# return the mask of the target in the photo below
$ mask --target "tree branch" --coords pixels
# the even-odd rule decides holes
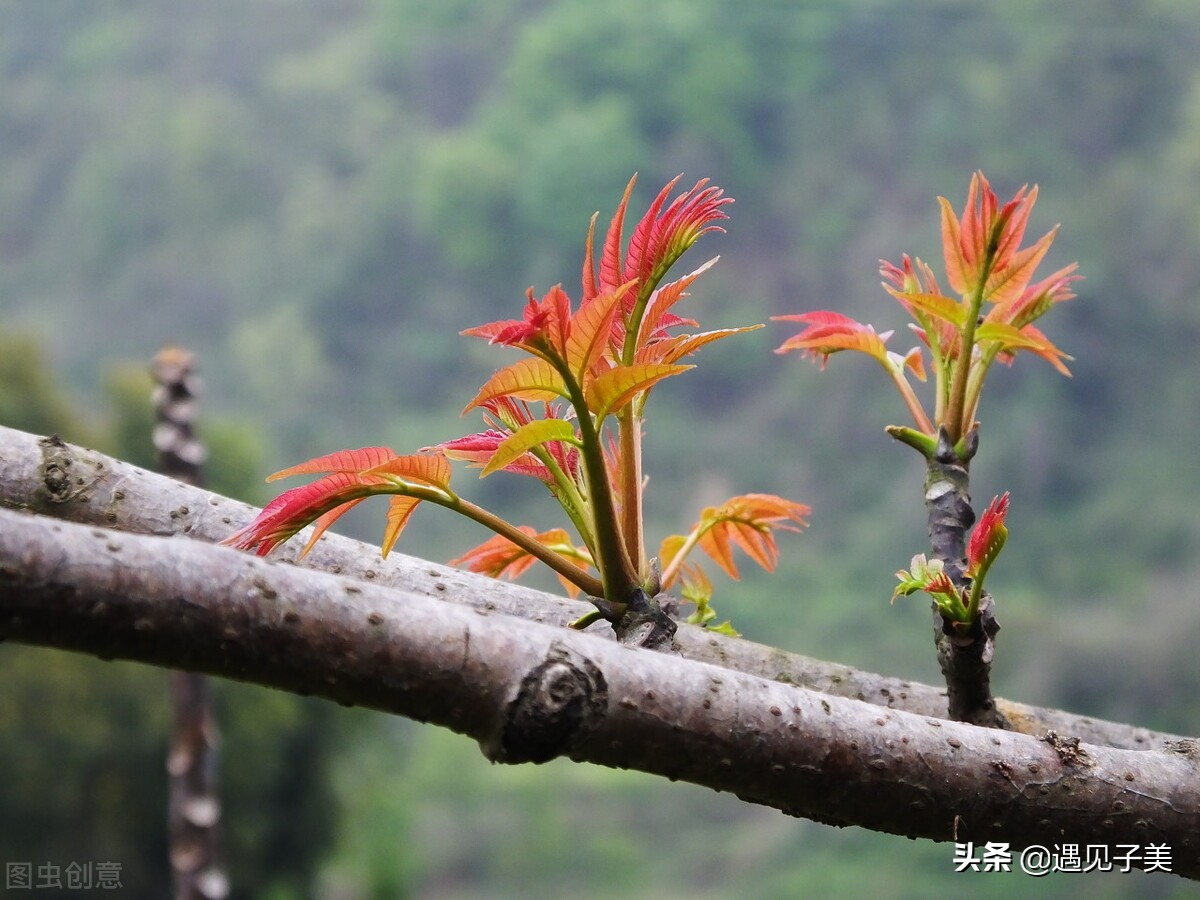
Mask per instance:
[[[1200,774],[1195,741],[1163,753],[1111,749],[1051,736],[1043,739],[884,709],[680,658],[323,573],[275,563],[198,541],[133,535],[0,509],[0,636],[18,641],[236,678],[435,723],[475,738],[489,758],[503,763],[541,762],[558,756],[681,779],[815,820],[943,841],[1008,841],[1014,850],[1058,842],[1164,844],[1170,847],[1173,872],[1200,878]]]
[[[947,686],[949,717],[954,720],[1006,729],[1014,727],[991,693],[990,670],[995,648],[995,635],[1000,629],[991,595],[984,594],[977,618],[966,628],[942,615],[936,603],[931,604],[938,661]],[[966,551],[966,531],[975,521],[969,491],[969,465],[978,447],[978,429],[973,427],[967,436],[965,452],[961,455],[943,426],[939,431],[935,454],[928,459],[924,495],[933,557],[942,561],[955,587],[963,588]]]
[[[0,507],[24,509],[70,521],[156,535],[182,534],[208,541],[219,541],[254,518],[257,508],[180,483],[96,452],[0,426]],[[446,601],[562,627],[588,609],[587,605],[393,552],[384,563],[377,547],[327,533],[300,565]],[[760,677],[934,718],[946,717],[946,691],[929,685],[863,671],[681,624],[675,637],[683,657]],[[999,699],[995,702],[1019,733],[1038,735],[1053,731],[1093,744],[1136,750],[1162,749],[1181,736]],[[274,553],[272,559],[295,562],[297,548],[290,543]],[[611,633],[602,622],[588,631],[608,637]]]

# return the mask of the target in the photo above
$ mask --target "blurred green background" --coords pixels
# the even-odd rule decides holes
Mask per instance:
[[[671,176],[710,177],[736,198],[728,235],[706,238],[685,264],[719,253],[723,260],[695,289],[689,310],[707,329],[767,321],[769,315],[830,307],[892,329],[905,320],[878,285],[877,260],[914,252],[940,265],[936,195],[962,206],[970,173],[982,167],[1005,198],[1027,181],[1042,186],[1030,235],[1064,224],[1044,271],[1079,260],[1080,297],[1043,320],[1048,336],[1076,358],[1069,381],[1032,356],[994,374],[982,406],[982,450],[973,468],[976,501],[1012,490],[1011,541],[991,580],[1003,625],[994,680],[1001,695],[1192,734],[1200,730],[1196,666],[1200,409],[1200,5],[1167,0],[1078,0],[1056,3],[929,0],[209,0],[11,0],[0,4],[0,423],[64,437],[150,464],[147,361],[166,340],[197,351],[206,381],[201,432],[212,448],[211,486],[261,504],[265,473],[338,447],[388,443],[402,452],[477,430],[456,416],[479,383],[509,358],[457,332],[519,311],[525,287],[562,281],[576,297],[583,236],[593,210],[607,220],[630,173],[641,172],[635,208]],[[566,763],[512,769],[489,766],[470,741],[433,729],[245,686],[220,684],[226,856],[238,898],[703,898],[1032,896],[1177,897],[1188,889],[1172,876],[952,875],[952,847],[813,825],[680,784]],[[904,411],[872,362],[837,357],[827,371],[769,352],[794,329],[775,325],[703,350],[698,369],[656,390],[646,439],[651,539],[690,525],[699,506],[750,490],[779,493],[814,505],[812,529],[783,539],[780,572],[718,584],[717,605],[750,639],[930,683],[938,679],[924,602],[888,604],[893,572],[925,546],[920,462],[881,431]],[[167,896],[164,843],[166,678],[157,670],[0,646],[0,857],[7,861],[119,860],[128,897]],[[422,510],[400,549],[440,560],[486,536],[436,510]],[[538,491],[496,477],[471,496],[540,528],[561,524]],[[368,504],[346,530],[377,541],[384,513]]]

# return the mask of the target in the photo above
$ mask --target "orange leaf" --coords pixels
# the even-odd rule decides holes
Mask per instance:
[[[625,267],[625,278],[645,282],[657,262],[652,247],[652,233],[660,227],[659,214],[671,191],[681,179],[683,175],[678,175],[663,187],[639,222],[630,238]]]
[[[1044,333],[1030,323],[1021,329],[1023,334],[1031,337],[1038,342],[1039,346],[1029,348],[1030,351],[1046,360],[1064,376],[1071,377],[1070,371],[1062,361],[1064,359],[1070,360],[1074,358],[1062,351],[1048,339]]]
[[[382,479],[345,472],[335,472],[309,484],[286,491],[266,506],[250,524],[224,540],[224,544],[247,550],[254,550],[263,557],[275,547],[291,538],[306,526],[345,504],[376,494],[389,492],[389,485]],[[334,520],[329,518],[324,524],[322,530]]]
[[[639,344],[644,344],[652,338],[659,329],[665,315],[677,302],[687,295],[686,290],[698,278],[718,261],[719,257],[713,257],[691,273],[656,290],[649,302],[640,327]]]
[[[995,496],[980,518],[970,537],[967,550],[968,572],[973,577],[977,576],[980,569],[991,564],[1002,548],[1007,538],[1007,530],[1005,520],[1009,510],[1010,500],[1010,493],[1006,491],[1003,495]]]
[[[872,331],[856,331],[832,333],[805,338],[803,333],[786,340],[775,352],[782,353],[794,350],[807,350],[814,356],[828,357],[832,353],[844,350],[854,350],[865,353],[886,364],[887,356],[884,339],[891,334],[879,335]]]
[[[923,360],[923,354],[920,347],[918,346],[913,348],[903,357],[903,365],[909,369],[922,382],[927,381],[927,376]]]
[[[284,478],[302,474],[322,474],[336,472],[346,472],[361,473],[396,457],[395,453],[387,447],[368,447],[355,450],[342,450],[301,463],[268,476],[267,482],[271,482]]]
[[[884,284],[884,289],[908,308],[949,323],[959,328],[963,326],[966,316],[964,308],[955,300],[940,294],[924,293],[911,293],[899,291]]]
[[[581,378],[592,369],[608,345],[614,317],[620,309],[621,302],[635,282],[628,282],[614,290],[598,296],[583,304],[572,319],[566,349],[566,360],[571,371]]]
[[[938,198],[942,213],[942,235],[943,251],[949,284],[953,290],[960,294],[967,294],[972,273],[963,252],[962,239],[959,222],[949,201],[943,197]]]
[[[969,187],[967,200],[960,220],[959,245],[965,260],[968,278],[977,278],[978,274],[977,267],[981,264],[995,213],[997,199],[988,182],[980,170],[973,173]],[[968,290],[975,286],[969,281],[966,286]],[[979,193],[982,181],[982,195]]]
[[[588,408],[600,419],[621,409],[639,393],[648,389],[663,379],[680,373],[694,367],[687,365],[646,364],[614,367],[592,381],[586,390]]]
[[[548,418],[529,422],[523,425],[500,444],[481,472],[481,478],[504,468],[534,448],[551,441],[572,441],[576,439],[574,426],[566,420],[555,418]]]
[[[989,276],[985,290],[986,299],[997,305],[1002,305],[1020,297],[1032,278],[1034,272],[1047,252],[1057,233],[1058,225],[1035,244],[1014,254],[1009,264],[994,272]]]
[[[729,217],[720,209],[734,200],[723,196],[723,190],[715,186],[708,186],[708,179],[701,179],[689,190],[675,198],[667,208],[658,216],[651,233],[647,254],[650,268],[646,270],[661,275],[689,248],[703,235],[712,231],[724,231],[721,227],[710,223]]]
[[[500,334],[515,324],[515,320],[500,320],[465,329],[459,332],[460,335],[477,337],[481,338],[490,343]]]
[[[1002,227],[1002,235],[997,246],[996,259],[1000,263],[1005,265],[1018,248],[1026,230],[1027,224],[1039,193],[1039,189],[1037,185],[1027,192],[1027,186],[1021,188],[999,214],[1007,220]]]
[[[731,578],[739,579],[740,575],[734,562],[727,531],[719,527],[719,522],[708,529],[700,539],[698,544]]]
[[[462,566],[471,571],[497,578],[516,579],[532,566],[537,558],[504,536],[497,534],[461,556],[450,561],[451,565]],[[587,550],[573,546],[569,535],[564,529],[558,528],[539,533],[529,526],[519,526],[519,531],[552,550],[587,563],[590,559]]]
[[[301,559],[311,551],[326,530],[338,520],[365,499],[365,497],[353,500],[322,515],[313,524],[313,532],[308,541],[296,558]]]
[[[555,573],[557,579],[563,587],[569,598],[574,599],[579,595],[580,591],[579,587],[559,573]]]
[[[734,546],[739,547],[767,571],[773,571],[777,560],[778,552],[772,529],[798,530],[806,524],[805,517],[811,512],[809,507],[774,495],[764,494],[747,494],[732,498],[720,507],[711,507],[704,510],[696,527],[704,530],[697,544],[728,574],[735,579],[739,577],[732,551]]]
[[[761,329],[764,325],[753,325],[743,327],[722,329],[687,335],[679,335],[659,341],[655,341],[640,350],[635,358],[636,363],[672,363],[708,344],[727,337]]]
[[[567,392],[561,376],[551,364],[540,358],[531,357],[499,370],[481,387],[477,395],[463,411],[464,414],[488,401],[506,396],[529,401],[546,401],[558,396],[567,397]]]
[[[394,546],[401,533],[408,523],[414,510],[422,500],[418,498],[402,495],[397,495],[390,498],[390,503],[387,515],[387,523],[381,546],[382,557],[386,558]]]
[[[423,483],[445,490],[449,489],[451,470],[449,462],[441,453],[426,453],[403,456],[398,456],[362,473],[369,476],[391,477]]]
[[[621,249],[623,224],[629,200],[637,178],[636,173],[628,183],[619,205],[615,212],[606,235],[600,263],[600,273],[599,286],[601,291],[615,290],[624,280],[622,276]]]
[[[1070,285],[1082,277],[1074,274],[1078,268],[1078,264],[1073,263],[1058,270],[1037,283],[1026,288],[1020,296],[1002,305],[995,306],[988,312],[985,321],[1001,321],[1021,327],[1034,321],[1050,310],[1055,304],[1069,300],[1076,296]]]
[[[730,535],[734,543],[741,547],[751,558],[767,571],[773,571],[778,557],[778,550],[772,537],[764,531],[762,526],[731,520],[728,524]]]
[[[554,285],[540,301],[535,297],[532,286],[527,293],[527,300],[522,319],[497,321],[465,330],[460,334],[485,338],[491,343],[518,347],[539,355],[548,348],[559,357],[564,351],[570,312],[570,301],[560,285]]]
[[[672,564],[686,542],[686,537],[682,535],[670,535],[661,542],[658,558],[660,563],[661,570],[665,572],[671,568]],[[663,589],[669,588],[670,584],[662,584]]]
[[[1000,344],[1003,350],[1008,351],[1019,349],[1042,349],[1045,345],[1035,337],[1011,325],[1001,322],[985,322],[978,326],[975,335],[977,341],[995,342]]]
[[[449,561],[450,565],[465,567],[467,570],[488,575],[495,578],[505,577],[513,581],[526,571],[537,560],[534,556],[502,535],[496,534],[476,547]],[[535,530],[528,526],[520,526],[519,530],[532,537],[536,535]]]
[[[582,267],[582,304],[587,304],[598,295],[594,258],[594,243],[595,227],[599,212],[592,214],[589,224],[588,232],[585,241],[585,255]]]

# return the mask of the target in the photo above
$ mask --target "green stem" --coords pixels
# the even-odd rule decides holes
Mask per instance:
[[[692,531],[687,537],[667,569],[662,572],[660,578],[661,583],[664,587],[671,584],[678,575],[686,558],[696,546],[703,534],[711,528],[714,523],[710,523]]]
[[[968,380],[968,385],[964,405],[964,423],[968,426],[974,421],[977,412],[983,384],[990,367],[1000,349],[1000,343],[995,343],[987,353],[983,355],[978,363],[973,369]]]
[[[973,621],[978,617],[984,582],[988,572],[1003,547],[1006,534],[1002,533],[999,544],[994,553],[987,556],[981,563],[977,571],[973,573],[972,582],[967,605],[968,620]]]
[[[982,579],[977,578],[972,583],[965,611],[965,617],[964,621],[973,623],[978,616],[979,602],[982,590]]]
[[[996,254],[1002,231],[1001,223],[997,223],[991,234],[982,267],[979,271],[979,281],[971,294],[971,308],[967,312],[967,320],[962,326],[958,365],[954,369],[954,379],[950,386],[949,406],[947,410],[946,430],[952,443],[956,443],[971,423],[965,420],[967,388],[967,379],[971,372],[971,364],[974,353],[974,334],[979,325],[979,312],[983,307],[983,295],[988,283],[992,265],[996,264]]]
[[[946,401],[947,373],[948,367],[944,349],[939,338],[940,327],[936,321],[929,317],[918,316],[918,322],[924,331],[931,359],[930,368],[934,374],[935,390],[935,406],[933,422],[944,422]],[[936,436],[936,426],[926,432],[932,436]]]
[[[913,448],[928,460],[932,459],[936,452],[937,440],[932,436],[905,426],[888,425],[884,430],[893,438]]]
[[[639,581],[647,577],[647,561],[642,530],[643,518],[641,430],[638,398],[634,398],[618,415],[620,452],[622,461],[621,506],[621,523],[624,536],[624,553]],[[642,322],[649,302],[662,278],[682,253],[681,251],[660,261],[640,287],[638,295],[626,321],[626,331],[620,359],[622,365],[632,365],[640,342]]]
[[[946,413],[945,426],[952,442],[956,442],[963,434],[965,397],[973,353],[974,339],[979,312],[983,298],[983,285],[986,280],[986,266],[985,273],[971,297],[969,314],[961,335],[961,342],[957,363],[954,370]]]
[[[671,265],[676,260],[670,259],[659,264],[650,274],[645,284],[641,286],[635,303],[626,322],[626,333],[621,355],[621,361],[623,365],[631,365],[639,343],[641,326],[645,311],[657,285]]]
[[[935,434],[936,430],[912,388],[901,371],[897,370],[889,364],[884,364],[884,368],[889,372],[919,430],[929,435]]]
[[[945,422],[946,408],[948,400],[947,373],[950,367],[948,360],[935,356],[936,376],[936,396],[934,420],[938,422]]]
[[[592,624],[598,621],[605,619],[604,613],[597,609],[592,609],[576,619],[568,623],[566,627],[577,630],[584,630]]]
[[[559,498],[560,504],[571,521],[584,544],[594,553],[594,537],[585,516],[587,504],[573,479],[567,476],[553,456],[542,445],[531,449],[533,454],[551,473],[557,487],[566,497]]]
[[[971,423],[965,420],[965,410],[968,380],[972,366],[975,336],[987,281],[996,257],[1000,229],[997,227],[991,236],[977,285],[971,296],[968,314],[961,336],[959,355],[953,376],[945,425],[952,443],[957,443]]]
[[[595,562],[600,572],[603,590],[600,595],[613,603],[625,603],[629,594],[636,585],[636,577],[623,543],[605,463],[602,444],[581,386],[565,361],[557,360],[555,364],[563,378],[579,423],[585,483],[592,513],[596,555]],[[588,594],[597,595],[597,591],[589,590]]]
[[[625,541],[625,551],[634,566],[639,579],[644,578],[646,573],[646,556],[642,531],[643,515],[641,421],[634,411],[635,404],[631,402],[618,415],[620,451],[622,460],[621,509],[622,525]]]
[[[596,596],[603,592],[602,582],[569,561],[565,557],[537,541],[507,521],[476,505],[460,498],[451,498],[433,489],[427,489],[411,486],[394,492],[417,497],[466,516],[509,540],[529,553],[582,590],[586,594]]]
[[[620,486],[621,514],[625,555],[634,569],[636,578],[640,580],[647,577],[647,562],[642,529],[643,523],[641,424],[639,399],[644,400],[645,393],[633,399],[618,415],[622,481]],[[623,365],[632,365],[638,348],[642,323],[647,306],[659,283],[679,255],[659,262],[641,287],[626,323],[626,333],[620,359]]]

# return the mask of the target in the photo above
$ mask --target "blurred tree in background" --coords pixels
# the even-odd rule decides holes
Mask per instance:
[[[0,843],[7,861],[51,862],[63,868],[73,862],[118,861],[122,867],[122,885],[134,896],[154,897],[169,894],[166,834],[166,758],[169,716],[166,674],[157,670],[22,647],[0,646],[0,664],[6,687],[0,702],[0,770],[17,776],[0,780]],[[221,777],[225,803],[225,851],[239,896],[304,897],[334,832],[330,761],[347,733],[362,727],[348,714],[319,702],[223,682],[215,687],[225,756]],[[103,380],[108,409],[105,417],[83,416],[51,373],[34,341],[0,331],[0,419],[14,427],[86,442],[147,468],[155,466],[148,366],[126,362],[113,364]],[[220,419],[205,423],[214,490],[251,499],[258,493],[262,454],[249,427]]]
[[[430,445],[458,432],[455,404],[495,365],[487,351],[455,336],[463,327],[515,313],[527,284],[573,286],[589,212],[610,205],[633,169],[651,186],[680,173],[711,177],[737,199],[721,263],[691,301],[706,321],[741,324],[802,307],[831,307],[890,328],[874,262],[909,248],[936,259],[935,194],[957,197],[970,171],[982,166],[1005,196],[1028,180],[1044,188],[1033,228],[1066,223],[1050,263],[1078,260],[1087,278],[1050,335],[1075,358],[1069,383],[1039,377],[1034,361],[996,375],[983,421],[986,462],[973,470],[977,497],[1013,489],[1012,538],[994,584],[1005,626],[995,684],[1001,695],[1192,733],[1199,713],[1192,650],[1200,488],[1193,470],[1200,429],[1195,350],[1200,333],[1200,7],[1163,0],[986,3],[982,0],[805,0],[798,2],[511,0],[263,0],[183,5],[154,0],[90,4],[45,0],[0,6],[0,421],[142,460],[140,362],[168,340],[186,342],[203,360],[214,488],[248,498],[265,472],[341,445]],[[729,896],[776,897],[827,890],[929,898],[962,892],[944,850],[820,828],[630,776],[584,770],[490,771],[462,740],[243,689],[224,691],[229,840],[249,849],[233,880],[245,896]],[[652,510],[651,530],[680,530],[698,503],[730,493],[719,465],[746,469],[739,480],[813,503],[814,521],[773,580],[752,576],[721,594],[747,637],[927,681],[935,679],[920,603],[894,608],[895,629],[863,631],[856,609],[887,601],[893,571],[925,544],[911,460],[880,433],[894,412],[866,363],[825,380],[770,355],[783,332],[768,329],[713,348],[695,377],[669,385],[679,412],[662,403],[645,448],[660,498],[683,490],[683,472],[700,472],[701,495]],[[20,773],[1,800],[0,848],[63,861],[102,846],[154,884],[161,834],[161,693],[156,674],[5,648],[6,703],[0,770]],[[481,533],[425,510],[407,549],[439,559],[479,542]],[[1072,878],[1036,882],[1043,895],[1170,896],[1171,881]],[[88,807],[95,837],[82,837],[80,810],[120,760],[121,782]],[[1088,626],[1067,635],[1038,612],[1047,599]],[[1127,633],[1146,618],[1173,624],[1151,646]],[[653,845],[678,864],[618,865]],[[971,881],[979,896],[1012,892],[1013,878]],[[380,523],[367,512],[348,526],[373,539]],[[521,503],[498,478],[480,493]],[[687,421],[705,422],[704,441],[683,438]]]

